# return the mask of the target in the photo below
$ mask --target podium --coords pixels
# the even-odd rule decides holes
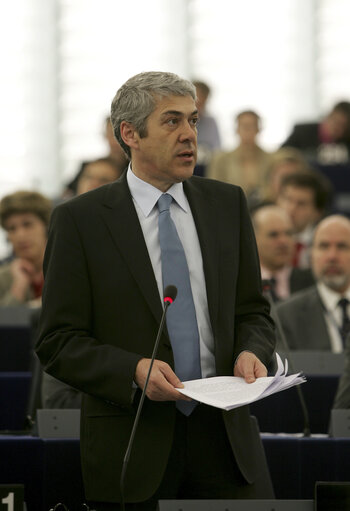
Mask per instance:
[[[158,504],[158,511],[314,511],[314,500],[281,500],[271,499],[261,500],[257,499],[255,500],[160,500]]]

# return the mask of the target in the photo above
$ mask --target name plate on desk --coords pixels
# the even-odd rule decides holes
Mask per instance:
[[[258,511],[314,511],[314,500],[277,500],[271,499],[261,500],[255,499],[257,500],[160,500],[158,503],[158,511]]]
[[[9,485],[1,484],[0,487],[0,511],[24,511],[24,486],[20,484]]]
[[[42,438],[80,438],[80,409],[38,409],[37,414],[38,436]]]
[[[331,435],[336,438],[343,438],[350,437],[350,409],[333,409],[331,412]]]

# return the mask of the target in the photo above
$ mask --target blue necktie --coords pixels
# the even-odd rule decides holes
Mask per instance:
[[[173,199],[169,194],[162,194],[158,201],[159,215],[158,221],[159,229],[159,238],[161,253],[163,284],[164,288],[169,285],[175,285],[178,291],[177,298],[168,311],[166,322],[174,356],[175,372],[181,381],[184,381],[201,378],[199,336],[187,262],[185,253],[174,223],[170,215],[170,205]],[[196,401],[177,401],[177,408],[186,415],[190,415],[197,403]]]

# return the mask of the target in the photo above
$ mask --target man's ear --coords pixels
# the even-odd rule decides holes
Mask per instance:
[[[137,149],[138,147],[139,136],[134,127],[132,124],[126,121],[122,121],[120,125],[120,133],[123,140],[125,144],[129,146],[132,149]]]

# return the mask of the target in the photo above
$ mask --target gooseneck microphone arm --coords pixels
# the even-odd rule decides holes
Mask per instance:
[[[270,303],[272,313],[275,324],[286,353],[291,371],[296,374],[296,371],[294,366],[291,355],[291,351],[282,327],[271,292],[271,286],[269,280],[264,279],[262,282],[263,292],[267,298]],[[307,408],[306,404],[302,390],[297,384],[296,389],[303,417],[303,433],[305,437],[309,437],[311,433],[310,428],[309,414]]]
[[[164,308],[159,327],[151,358],[151,360],[147,375],[138,406],[128,444],[123,461],[123,463],[120,480],[120,491],[121,499],[120,503],[122,511],[125,511],[124,494],[124,486],[125,476],[134,440],[146,393],[153,365],[158,349],[159,343],[164,327],[167,309],[173,302],[176,298],[177,294],[177,287],[170,285],[164,289]]]

